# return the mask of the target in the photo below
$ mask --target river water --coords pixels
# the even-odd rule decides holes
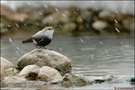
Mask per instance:
[[[77,75],[82,75],[87,77],[100,76],[108,75],[119,76],[123,76],[127,78],[133,77],[134,73],[134,41],[133,37],[127,36],[114,36],[116,35],[110,36],[91,36],[87,35],[83,36],[78,36],[72,37],[74,36],[69,36],[55,35],[51,44],[46,47],[46,48],[54,50],[63,54],[70,58],[72,63],[73,68],[72,72]],[[9,60],[15,64],[16,65],[17,64],[17,60],[24,54],[36,48],[32,43],[30,44],[22,44],[21,42],[22,40],[27,38],[29,36],[25,33],[25,37],[20,35],[20,36],[11,35],[5,36],[1,38],[1,56]],[[127,79],[119,81],[107,83],[88,85],[87,85],[83,87],[77,87],[74,89],[113,89],[116,87],[133,87],[130,83],[125,80]]]

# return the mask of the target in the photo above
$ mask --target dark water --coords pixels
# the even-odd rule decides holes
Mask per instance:
[[[134,41],[133,37],[127,36],[78,36],[74,37],[64,36],[57,36],[54,36],[52,43],[48,46],[46,48],[52,49],[61,53],[65,55],[71,59],[73,67],[73,73],[76,74],[85,76],[89,77],[98,76],[102,76],[110,74],[110,75],[117,76],[123,76],[127,78],[133,77],[134,73]],[[27,35],[19,37],[14,36],[2,37],[1,40],[1,56],[9,60],[15,64],[16,65],[18,59],[24,54],[36,48],[33,44],[22,44],[21,41],[26,38],[27,38]],[[126,78],[125,80],[107,83],[90,85],[87,85],[83,87],[79,87],[79,89],[113,89],[116,87],[133,87],[130,83],[126,81]]]

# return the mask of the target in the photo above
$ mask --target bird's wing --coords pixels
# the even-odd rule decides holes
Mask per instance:
[[[34,38],[40,38],[44,36],[44,32],[42,30],[38,32],[35,34],[31,36]]]

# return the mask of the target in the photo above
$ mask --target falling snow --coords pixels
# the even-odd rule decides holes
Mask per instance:
[[[52,20],[54,19],[52,17],[48,17]]]
[[[21,50],[19,49],[21,48],[17,47],[16,46],[17,50]]]
[[[115,30],[119,33],[120,33],[119,29],[115,27]]]
[[[116,9],[114,12],[118,14],[119,13]]]
[[[9,42],[12,43],[13,41],[9,36]]]
[[[40,15],[44,15],[40,12],[39,13]]]
[[[48,6],[44,4],[44,7],[47,8],[48,8]]]
[[[15,24],[18,29],[19,27],[19,25],[17,23]]]
[[[64,27],[62,25],[58,25],[62,28]]]
[[[106,48],[105,52],[108,53],[108,50]]]
[[[62,13],[62,16],[65,17],[66,17],[66,15]]]
[[[8,24],[7,26],[10,27],[12,26]]]
[[[55,9],[58,13],[59,10],[56,8]]]
[[[28,2],[27,1],[28,5],[32,5],[30,4],[32,3]]]
[[[25,24],[24,22],[24,26],[27,26],[26,22]]]
[[[100,41],[99,43],[102,44],[104,43]]]
[[[114,18],[115,23],[117,23],[119,22],[115,19]]]
[[[61,51],[63,51],[63,49],[61,48],[58,49]]]
[[[7,30],[9,29],[5,28],[6,31],[9,31]]]
[[[123,9],[122,12],[125,13],[127,12]]]
[[[83,39],[80,39],[81,42],[84,43]]]

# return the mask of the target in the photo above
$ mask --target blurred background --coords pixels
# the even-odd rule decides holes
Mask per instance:
[[[89,77],[96,76],[102,76],[110,74],[116,76],[124,76],[127,78],[134,77],[134,15],[135,17],[134,10],[134,1],[1,1],[1,8],[0,12],[1,18],[0,26],[1,30],[0,31],[1,35],[0,40],[1,38],[1,56],[12,62],[16,65],[17,61],[21,56],[30,51],[36,48],[33,44],[21,44],[22,40],[28,38],[33,34],[34,34],[38,31],[47,26],[58,27],[54,33],[54,37],[50,45],[47,46],[47,48],[57,51],[65,55],[70,58],[72,62],[73,68],[72,72],[75,74],[81,75]],[[105,88],[110,89],[114,89],[114,87],[132,87],[132,85],[127,82],[125,78],[122,80],[115,81],[104,83],[105,84],[90,85],[83,87],[79,87],[82,89],[101,89]]]
[[[76,1],[26,1],[1,1],[1,20],[1,33],[3,34],[7,32],[7,30],[9,31],[13,31],[13,29],[24,28],[27,30],[27,27],[35,27],[34,29],[36,30],[36,28],[39,30],[47,26],[60,26],[62,30],[57,30],[58,32],[65,33],[72,33],[74,34],[88,32],[91,34],[120,34],[125,33],[130,34],[128,33],[133,33],[134,29],[134,1]]]

